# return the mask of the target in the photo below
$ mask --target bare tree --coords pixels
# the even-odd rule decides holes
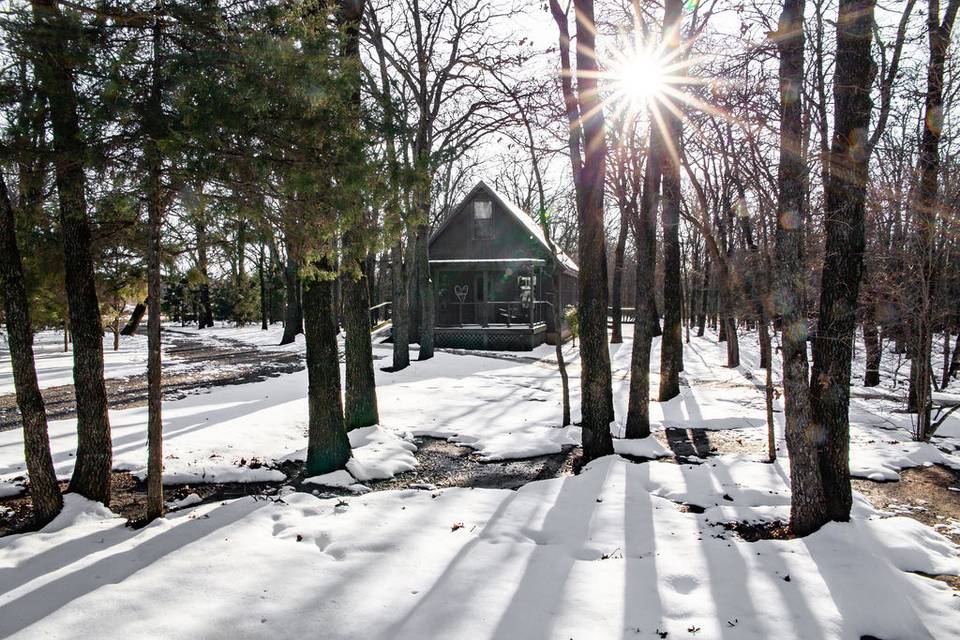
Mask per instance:
[[[613,452],[610,424],[613,420],[612,383],[607,337],[607,261],[603,219],[606,149],[604,134],[604,117],[598,89],[598,65],[595,48],[596,30],[592,0],[574,0],[577,29],[576,68],[576,91],[573,86],[574,71],[570,59],[570,39],[567,14],[561,8],[557,0],[550,0],[550,9],[560,33],[561,85],[570,132],[568,141],[575,186],[578,217],[580,274],[579,279],[578,321],[580,326],[582,368],[581,377],[581,405],[584,460],[588,461]]]

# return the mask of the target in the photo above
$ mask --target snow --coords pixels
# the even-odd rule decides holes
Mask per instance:
[[[340,470],[317,476],[306,478],[305,483],[337,488],[345,488],[358,493],[370,491],[362,482],[390,478],[399,473],[416,469],[417,461],[413,453],[417,450],[409,434],[386,430],[376,425],[349,431],[349,436],[353,457],[348,461],[346,470]]]
[[[47,330],[36,333],[34,339],[34,355],[40,389],[73,384],[73,363],[72,342],[67,353],[63,349],[63,333],[59,331]],[[105,377],[110,379],[123,378],[145,375],[147,356],[147,340],[145,336],[121,336],[119,351],[113,351],[113,335],[108,333],[104,338],[104,369]],[[0,336],[0,395],[11,394],[15,392],[11,359],[5,336]]]
[[[349,439],[354,453],[346,468],[359,482],[390,478],[399,473],[412,470],[418,465],[413,453],[417,449],[412,437],[406,433],[400,433],[383,429],[378,426],[372,426],[349,431]]]
[[[857,638],[868,633],[879,637],[956,638],[957,597],[945,584],[912,573],[960,574],[959,548],[914,519],[857,515],[850,523],[833,523],[805,539],[748,543],[727,535],[708,512],[699,515],[645,489],[668,463],[633,463],[612,455],[593,462],[579,475],[531,483],[515,491],[495,489],[378,492],[339,500],[292,492],[277,500],[242,499],[185,509],[136,532],[98,505],[68,495],[66,512],[41,532],[0,538],[0,637],[68,637],[81,627],[87,635],[108,638],[151,637],[312,637],[321,629],[330,638],[544,638],[655,637],[657,629],[679,638]],[[686,479],[681,475],[658,478],[663,494],[684,495]],[[720,485],[696,489],[709,502],[722,501]]]
[[[616,438],[613,442],[615,453],[648,459],[654,459],[668,457],[672,457],[673,453],[662,445],[658,440],[652,436],[639,439],[626,439]]]
[[[775,406],[780,458],[769,464],[750,454],[713,456],[698,465],[656,461],[673,455],[654,438],[613,441],[616,451],[648,462],[609,456],[590,463],[581,474],[529,483],[518,490],[417,488],[370,493],[368,484],[416,468],[414,436],[435,435],[470,447],[481,460],[494,461],[555,453],[580,442],[578,426],[559,427],[560,397],[552,346],[529,353],[485,356],[438,352],[435,358],[392,374],[376,368],[381,424],[349,432],[354,455],[346,469],[306,480],[306,486],[346,488],[357,495],[330,499],[285,487],[276,498],[203,503],[196,493],[170,503],[170,516],[137,531],[100,505],[67,494],[64,512],[41,531],[0,538],[0,637],[69,637],[77,632],[104,637],[294,637],[369,638],[549,638],[640,637],[755,638],[959,638],[956,623],[960,602],[946,585],[916,573],[960,575],[960,549],[940,534],[955,531],[955,520],[929,527],[910,518],[879,512],[856,491],[851,522],[830,524],[803,540],[745,542],[724,529],[721,523],[785,521],[789,514],[789,462],[784,455],[781,404]],[[165,483],[284,481],[280,463],[305,457],[307,418],[305,371],[240,385],[218,387],[164,403]],[[682,395],[667,403],[651,403],[652,428],[735,429],[744,439],[765,439],[765,413],[754,339],[742,336],[743,367],[723,369],[723,348],[712,335],[686,344]],[[960,446],[960,416],[950,417],[933,443],[910,442],[910,416],[896,412],[903,389],[883,389],[884,398],[855,388],[851,409],[851,473],[893,481],[904,468],[927,464],[957,465]],[[144,476],[146,408],[111,411],[116,468]],[[17,431],[0,432],[0,496],[23,490],[22,435]],[[219,327],[202,332],[201,339],[273,350],[280,329]],[[74,419],[49,424],[55,464],[60,478],[70,477],[76,445]],[[623,345],[611,345],[617,418],[625,417],[631,334],[628,326]],[[567,345],[574,421],[579,419],[579,356]],[[650,385],[655,397],[660,344],[655,343]],[[374,345],[378,363],[388,362],[390,346]]]
[[[329,473],[310,477],[304,480],[304,484],[312,484],[319,485],[323,487],[347,489],[355,493],[365,493],[371,490],[367,486],[356,482],[356,480],[347,470],[338,470]]]
[[[185,508],[202,502],[202,498],[198,494],[194,492],[181,499],[167,502],[167,510],[175,510]]]
[[[877,481],[894,481],[899,479],[899,472],[905,468],[940,464],[960,470],[960,457],[946,454],[930,443],[912,442],[899,442],[893,445],[881,446],[866,446],[858,448],[851,453],[851,475]]]
[[[473,449],[480,460],[497,461],[556,453],[580,443],[579,426],[560,427],[560,381],[553,363],[554,347],[540,347],[532,353],[501,353],[494,357],[438,352],[434,358],[391,374],[381,369],[389,361],[390,345],[374,344],[381,423],[375,431],[358,432],[350,471],[359,483],[388,477],[414,468],[412,436],[442,437]],[[305,459],[307,414],[305,371],[246,384],[218,387],[164,403],[165,483],[281,481],[285,475],[276,468],[282,461]],[[742,368],[723,368],[725,347],[709,335],[686,343],[682,394],[667,403],[651,402],[652,430],[674,427],[714,430],[735,429],[746,439],[765,438],[766,418],[755,339],[748,334],[741,337]],[[960,468],[960,455],[946,452],[960,449],[960,411],[948,418],[934,442],[921,444],[910,442],[911,416],[897,411],[900,405],[889,399],[854,397],[851,403],[851,474],[863,478],[894,480],[903,468],[935,463]],[[146,407],[111,411],[115,466],[143,478],[146,468]],[[21,492],[25,471],[21,433],[10,431],[0,433],[0,496]],[[71,474],[76,446],[75,419],[50,422],[51,443],[58,476],[65,480]],[[200,332],[204,340],[242,340],[253,348],[273,349],[282,329],[276,324],[269,330],[220,326]],[[632,327],[626,326],[624,344],[611,345],[615,406],[619,420],[625,418]],[[571,379],[573,422],[579,421],[579,353],[569,344],[564,348]],[[669,453],[652,442],[618,442],[615,446],[628,455],[653,458]],[[654,341],[650,386],[654,398],[658,384],[659,341]],[[783,456],[782,406],[775,401],[776,439]],[[614,436],[622,436],[622,427],[613,423]]]

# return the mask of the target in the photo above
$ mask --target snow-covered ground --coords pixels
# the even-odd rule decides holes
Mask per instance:
[[[929,528],[907,517],[878,518],[859,500],[851,523],[833,524],[802,540],[743,542],[715,524],[733,518],[765,519],[785,513],[787,498],[783,468],[737,460],[689,467],[657,462],[638,464],[610,456],[592,463],[581,475],[531,483],[516,491],[493,489],[377,492],[340,501],[293,492],[278,500],[242,499],[183,510],[136,532],[100,506],[69,495],[65,512],[43,531],[0,539],[0,636],[22,638],[87,636],[118,638],[304,638],[621,638],[691,637],[702,638],[859,638],[867,633],[882,638],[956,638],[960,600],[945,584],[913,573],[960,573],[959,549]],[[675,499],[707,507],[702,515],[679,508]]]
[[[305,353],[305,344],[303,335],[297,335],[295,342],[287,345],[279,346],[283,333],[283,326],[279,323],[271,324],[267,330],[262,330],[260,324],[250,324],[239,327],[222,321],[215,323],[214,327],[205,328],[200,330],[194,325],[182,327],[174,323],[164,324],[166,330],[215,344],[238,342],[248,346],[271,351],[296,352]]]
[[[389,363],[390,345],[375,345],[376,371],[381,421],[378,437],[405,440],[409,434],[442,437],[474,448],[482,459],[492,461],[554,453],[580,442],[580,429],[575,426],[560,428],[560,379],[549,359],[495,358],[438,352],[434,358],[393,374],[380,370]],[[306,371],[302,371],[248,384],[219,387],[164,403],[165,483],[279,480],[283,475],[273,467],[286,460],[303,460],[306,448]],[[746,337],[742,343],[744,367],[724,369],[724,347],[709,336],[691,339],[685,350],[684,385],[680,396],[666,403],[651,403],[651,417],[657,430],[666,427],[740,430],[745,437],[764,438],[766,421],[760,370],[751,370],[756,361],[756,346]],[[960,458],[945,451],[960,450],[960,412],[948,419],[933,444],[910,442],[911,415],[893,412],[897,405],[891,400],[854,398],[851,405],[851,468],[854,475],[876,479],[896,479],[899,469],[933,463],[960,466]],[[146,463],[146,407],[111,411],[115,467],[143,476]],[[25,474],[20,431],[0,432],[0,496],[19,492]],[[75,419],[50,422],[51,445],[58,474],[66,479],[72,471],[76,444]],[[624,344],[611,346],[615,401],[618,420],[625,416],[629,381],[630,329]],[[579,417],[579,356],[574,348],[567,346],[575,422]],[[660,345],[656,343],[652,360],[651,395],[655,398]],[[635,447],[653,447],[655,443],[620,443],[623,453],[644,454]],[[776,416],[782,455],[782,418],[778,401]],[[653,448],[646,457],[670,454]],[[620,426],[613,424],[614,435],[620,435]],[[230,330],[232,340],[242,330]]]
[[[77,632],[108,637],[297,637],[368,638],[557,638],[656,637],[739,638],[960,638],[960,599],[945,584],[913,573],[960,575],[960,550],[937,532],[907,517],[885,517],[857,494],[852,522],[832,525],[801,540],[748,543],[731,536],[717,522],[785,520],[789,508],[788,463],[783,446],[778,463],[765,464],[749,454],[716,456],[699,465],[631,462],[613,455],[594,462],[580,475],[530,483],[517,491],[490,489],[373,492],[341,500],[285,491],[281,500],[244,499],[185,508],[137,532],[107,511],[72,495],[63,515],[41,532],[0,538],[0,636],[67,637]],[[436,435],[466,444],[491,461],[555,452],[580,440],[578,427],[559,428],[559,377],[550,362],[553,349],[496,358],[443,353],[395,374],[379,370],[389,363],[389,345],[375,347],[381,425],[351,434],[355,458],[347,473],[315,481],[365,492],[363,483],[410,469],[416,464],[409,435]],[[306,375],[300,372],[165,402],[165,482],[282,479],[277,463],[305,457]],[[763,438],[766,421],[754,340],[742,337],[743,367],[723,369],[724,347],[709,336],[686,345],[683,394],[670,402],[650,405],[656,426],[736,430],[746,438]],[[960,418],[954,413],[932,445],[909,442],[910,418],[891,400],[855,396],[851,410],[851,468],[858,476],[894,479],[901,468],[937,462],[958,466]],[[115,465],[141,475],[145,472],[145,408],[112,411]],[[0,432],[0,492],[18,492],[23,469],[21,434]],[[58,474],[69,477],[75,450],[74,420],[49,425]],[[611,346],[617,418],[624,418],[631,343]],[[617,444],[622,452],[649,457],[671,455],[654,441]],[[568,347],[575,419],[579,411],[578,356]],[[778,441],[783,438],[778,404]]]
[[[34,354],[39,384],[42,389],[58,386],[73,384],[73,361],[72,342],[65,353],[63,346],[63,332],[48,330],[37,333],[34,338]],[[104,337],[104,366],[106,378],[126,378],[145,374],[147,358],[147,336],[121,336],[119,351],[113,351],[113,336],[109,334]],[[0,336],[0,395],[15,393],[11,360],[5,336]]]

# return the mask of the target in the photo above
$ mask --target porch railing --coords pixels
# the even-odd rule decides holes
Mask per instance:
[[[531,327],[545,321],[548,303],[544,301],[531,302],[516,301],[451,302],[446,300],[438,305],[436,326],[449,327],[469,325],[510,327],[527,325]]]
[[[634,307],[621,307],[620,312],[620,316],[621,322],[634,322],[636,311]],[[614,311],[612,307],[608,307],[608,320],[612,322]]]
[[[371,322],[371,326],[375,327],[379,324],[392,318],[391,309],[392,311],[391,301],[387,301],[369,308]]]

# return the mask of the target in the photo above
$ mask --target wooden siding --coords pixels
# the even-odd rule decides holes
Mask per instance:
[[[548,259],[549,255],[540,243],[530,235],[530,231],[511,214],[503,209],[493,196],[482,187],[476,190],[454,211],[450,220],[446,222],[432,239],[429,249],[431,260],[446,260],[527,258]],[[473,202],[477,200],[492,202],[493,232],[491,239],[475,239],[474,234]]]

